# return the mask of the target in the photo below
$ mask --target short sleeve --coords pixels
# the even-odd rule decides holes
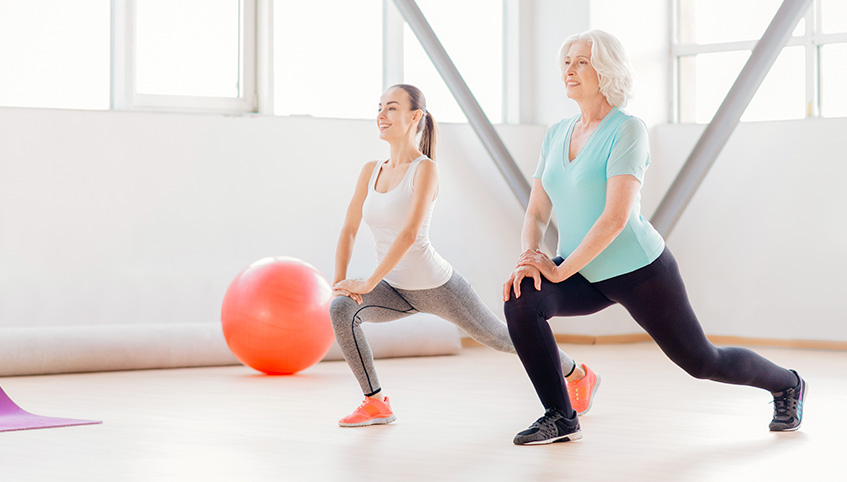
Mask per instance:
[[[539,158],[538,164],[535,172],[532,177],[536,178],[541,179],[543,173],[546,166],[546,159],[548,155],[552,138],[556,129],[558,124],[557,124],[548,128],[548,129],[541,147],[541,152]]]
[[[649,145],[649,140],[646,127],[639,118],[631,117],[622,122],[612,148],[606,167],[606,179],[619,175],[632,175],[642,182],[646,170],[650,162]]]

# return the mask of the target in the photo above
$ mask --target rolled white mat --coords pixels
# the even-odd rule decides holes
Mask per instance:
[[[0,328],[0,376],[32,375],[125,370],[235,365],[240,363],[230,351],[223,336],[220,323],[176,323],[172,324],[123,324]],[[363,328],[375,358],[456,354],[462,349],[459,331],[455,326],[433,315],[417,314],[403,319],[387,323],[364,323]],[[340,350],[335,342],[324,360],[343,360]]]
[[[125,324],[0,328],[0,376],[87,372],[122,370],[232,365],[240,363],[229,350],[224,340],[220,324],[210,323],[181,323],[177,324]]]

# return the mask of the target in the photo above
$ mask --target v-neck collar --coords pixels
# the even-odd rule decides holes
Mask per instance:
[[[570,159],[570,146],[572,133],[578,118],[569,124],[565,140],[563,162],[563,166],[566,170],[572,168],[581,159],[582,154],[595,138],[595,134],[600,130],[609,119],[619,111],[618,106],[613,106],[612,108],[594,129],[582,147],[577,153],[573,160]]]

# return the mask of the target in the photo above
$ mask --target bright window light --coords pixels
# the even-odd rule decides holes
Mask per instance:
[[[680,81],[688,86],[687,95],[681,99],[682,122],[709,123],[750,56],[750,51],[731,51],[696,55],[680,59]],[[799,119],[805,118],[805,77],[794,73],[803,71],[804,51],[803,47],[790,47],[784,49],[763,81],[741,118],[742,121],[753,121]]]
[[[136,0],[136,93],[143,94],[233,98],[239,97],[240,69],[240,2],[236,0]]]
[[[681,43],[705,44],[751,40],[759,39],[765,31],[781,4],[783,0],[762,0],[750,1],[728,0],[679,0],[679,17],[680,23],[679,34]],[[804,23],[800,22],[799,31],[795,31],[794,35],[802,35]]]
[[[821,27],[823,33],[842,33],[847,32],[847,2],[844,0],[821,0]]]
[[[847,91],[844,87],[847,83],[847,44],[843,43],[825,45],[821,47],[821,114],[826,117],[842,117],[847,116]]]
[[[297,1],[275,2],[274,7],[274,108],[276,115],[309,115],[319,117],[354,118],[375,118],[382,88],[382,0],[330,1]]]
[[[419,0],[418,4],[450,57],[491,122],[500,123],[503,119],[503,2],[488,0]],[[466,122],[466,118],[447,87],[409,27],[405,25],[404,48],[404,82],[418,86],[427,98],[428,107],[437,121]]]
[[[739,2],[735,0],[677,0],[677,38],[674,44],[678,66],[678,110],[680,122],[706,123],[710,121],[749,57],[750,51],[765,32],[784,0],[762,0],[754,2]],[[741,121],[758,121],[799,119],[817,115],[818,78],[818,51],[822,44],[834,40],[822,37],[817,23],[809,36],[806,31],[809,12],[805,12],[807,17],[800,20],[786,46],[782,50],[742,116]],[[843,0],[833,0],[839,3],[838,7],[830,7],[830,13],[834,15],[844,8]],[[816,0],[815,4],[825,7],[830,0]],[[820,57],[821,69],[829,61]],[[822,109],[827,101],[821,98]]]
[[[71,2],[63,0],[15,1],[0,1],[0,106],[86,109],[110,109],[110,0],[75,0]]]
[[[797,75],[804,72],[804,46],[784,48],[765,78],[741,118],[742,121],[752,121],[801,119],[806,116],[805,93],[805,79],[803,75]]]
[[[680,58],[679,64],[680,72],[680,83],[683,93],[680,100],[681,122],[709,123],[712,118],[749,57],[750,51],[734,51],[703,54]]]

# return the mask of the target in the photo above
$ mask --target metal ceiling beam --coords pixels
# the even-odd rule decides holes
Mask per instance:
[[[650,220],[654,227],[665,237],[669,235],[692,198],[738,123],[743,113],[788,40],[797,24],[811,4],[813,0],[784,0],[782,4],[761,38],[756,44],[748,60],[711,121],[703,133]]]

